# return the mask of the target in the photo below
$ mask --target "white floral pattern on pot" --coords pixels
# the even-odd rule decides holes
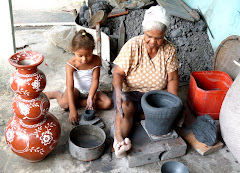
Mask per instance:
[[[26,129],[26,127],[29,128],[29,126],[27,125],[23,125],[24,123],[16,117],[14,116],[11,123],[7,126],[6,135],[6,139],[7,143],[15,152],[20,153],[28,152],[28,151],[32,152],[36,152],[42,155],[43,155],[45,151],[43,147],[42,149],[40,146],[36,148],[35,147],[31,147],[31,143],[28,138],[25,138],[25,141],[24,141],[26,145],[24,149],[19,149],[15,148],[12,144],[13,141],[15,136],[15,132],[22,133],[23,133],[27,136],[31,137],[35,136],[35,140],[39,139],[39,142],[45,146],[48,146],[51,150],[53,145],[54,144],[58,141],[53,138],[53,134],[52,131],[56,125],[52,122],[48,122],[46,123],[47,118],[45,117],[43,121],[39,123],[37,128],[32,126],[30,127],[36,128],[34,132],[33,133],[29,133],[27,134],[28,129]],[[16,124],[17,119],[22,122],[20,124],[24,126],[22,127]],[[7,127],[12,127],[10,128]],[[44,129],[43,127],[44,125]]]

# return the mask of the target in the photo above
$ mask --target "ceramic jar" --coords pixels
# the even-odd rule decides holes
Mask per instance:
[[[14,116],[9,122],[5,130],[5,135],[6,141],[8,145],[12,150],[16,154],[32,162],[36,162],[41,160],[45,158],[56,146],[60,136],[61,130],[59,122],[55,116],[48,112],[50,105],[50,103],[47,97],[42,91],[44,90],[46,83],[46,77],[42,71],[38,70],[37,66],[43,62],[44,58],[41,54],[37,52],[28,51],[24,51],[15,54],[8,59],[11,65],[17,68],[17,69],[12,75],[10,79],[11,88],[16,94],[13,100],[12,105]]]

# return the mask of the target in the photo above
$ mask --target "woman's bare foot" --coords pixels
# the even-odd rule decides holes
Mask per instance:
[[[58,90],[56,91],[50,91],[44,92],[49,99],[58,99],[62,97],[63,93]]]
[[[122,141],[118,142],[115,140],[113,145],[114,151],[115,149],[115,154],[117,158],[122,158],[126,156],[126,151],[130,150],[131,146],[131,142],[129,138],[126,138]]]

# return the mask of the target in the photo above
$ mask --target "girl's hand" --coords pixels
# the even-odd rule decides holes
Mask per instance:
[[[117,113],[118,114],[123,118],[124,117],[124,113],[122,107],[122,91],[121,90],[117,90],[116,93],[116,101],[117,111],[116,109]]]
[[[88,97],[87,100],[87,104],[85,109],[89,109],[93,110],[93,102],[92,98]]]
[[[77,111],[70,111],[69,116],[69,122],[73,124],[74,125],[78,125],[79,123],[79,119],[80,121]]]

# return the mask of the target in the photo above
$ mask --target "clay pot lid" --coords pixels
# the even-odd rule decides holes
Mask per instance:
[[[234,80],[240,71],[240,66],[237,65],[238,64],[240,65],[240,36],[236,35],[232,35],[223,40],[218,47],[215,53],[213,63],[213,69],[215,70],[222,71],[226,73]]]

